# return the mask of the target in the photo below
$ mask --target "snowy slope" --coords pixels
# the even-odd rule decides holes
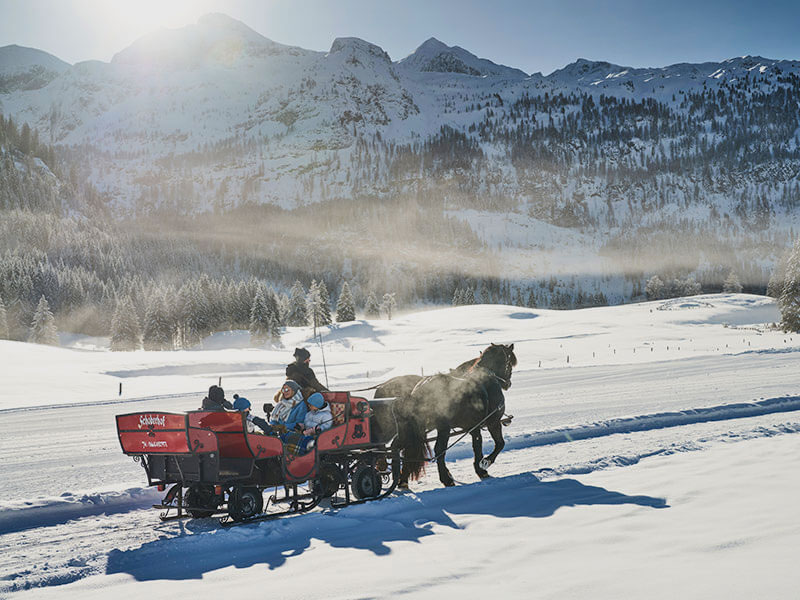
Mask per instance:
[[[504,431],[507,447],[492,468],[493,479],[479,483],[472,469],[469,444],[458,443],[448,455],[458,487],[440,489],[433,468],[411,493],[337,511],[329,510],[223,531],[211,520],[159,524],[150,505],[159,495],[143,488],[142,469],[121,455],[113,427],[113,414],[142,410],[184,410],[196,407],[203,387],[222,374],[225,389],[245,391],[257,407],[277,386],[288,351],[240,350],[236,335],[226,336],[231,349],[168,353],[114,353],[5,343],[0,348],[10,376],[0,415],[8,432],[0,440],[0,475],[6,483],[0,516],[0,594],[15,597],[173,597],[177,594],[252,594],[267,587],[275,597],[317,598],[323,581],[325,597],[484,597],[488,592],[510,596],[619,598],[628,596],[729,598],[791,597],[795,586],[793,551],[800,539],[797,510],[800,400],[795,340],[765,327],[777,314],[771,300],[745,295],[719,295],[673,301],[558,313],[497,306],[473,306],[409,314],[392,321],[365,321],[335,328],[324,335],[325,357],[332,387],[353,389],[399,373],[452,367],[493,341],[514,342],[519,361],[506,396],[513,423]],[[171,384],[196,393],[117,399],[92,382],[105,373],[142,395],[164,393]],[[288,348],[308,343],[309,330],[300,327],[284,336]],[[311,345],[313,365],[321,376],[321,349]],[[22,373],[21,362],[39,365]],[[68,391],[84,384],[83,396]],[[39,443],[44,430],[52,444]]]

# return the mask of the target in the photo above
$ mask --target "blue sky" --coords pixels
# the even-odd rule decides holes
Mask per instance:
[[[778,58],[800,59],[800,1],[743,1],[623,0],[602,2],[587,0],[476,1],[364,0],[0,0],[0,45],[15,44],[43,49],[71,63],[89,59],[107,60],[142,35],[161,26],[178,27],[195,21],[207,12],[222,12],[242,21],[271,40],[316,50],[327,50],[335,36],[358,36],[381,46],[395,61],[407,55],[431,35],[450,45],[459,45],[482,57],[530,72],[548,73],[580,58],[604,60],[628,66],[662,66],[678,62],[715,61],[746,54]]]

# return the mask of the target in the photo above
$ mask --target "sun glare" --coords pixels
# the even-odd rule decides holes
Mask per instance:
[[[208,2],[192,0],[118,0],[114,1],[93,1],[88,8],[92,19],[97,21],[99,27],[105,27],[122,37],[126,37],[132,40],[162,27],[173,28],[181,27],[195,22],[203,14],[214,11],[214,2]]]

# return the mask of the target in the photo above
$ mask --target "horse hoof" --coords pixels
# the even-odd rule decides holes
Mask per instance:
[[[453,487],[455,486],[455,482],[453,481],[449,481],[447,482],[443,482],[443,485],[446,487]]]
[[[484,480],[492,478],[492,476],[488,473],[482,473],[484,474],[479,473],[478,475],[481,480]]]
[[[409,490],[409,486],[408,483],[398,483],[397,488],[397,489],[402,490]]]

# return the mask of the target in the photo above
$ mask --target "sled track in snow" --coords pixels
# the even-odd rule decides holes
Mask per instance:
[[[504,452],[610,436],[616,434],[627,434],[697,424],[800,411],[800,396],[786,396],[749,402],[612,419],[589,424],[518,435],[507,439]],[[43,527],[55,526],[71,520],[100,515],[108,515],[147,509],[164,494],[151,489],[134,488],[121,492],[111,492],[74,496],[70,494],[34,505],[27,503],[7,507],[0,515],[0,535]],[[471,445],[467,439],[453,447],[448,454],[448,460],[453,461],[472,457]],[[791,425],[778,432],[768,431],[757,432],[751,437],[800,432],[800,423],[795,427]],[[599,457],[591,462],[601,469],[603,464],[622,464],[626,461],[617,457]],[[680,451],[680,448],[663,448],[647,456],[665,451]],[[564,473],[586,472],[585,468]],[[502,453],[497,460],[502,462]]]
[[[773,414],[800,411],[800,396],[785,396],[775,398],[755,400],[751,402],[719,405],[710,407],[611,419],[585,425],[579,425],[520,435],[507,439],[504,451],[551,445],[607,436],[617,434],[626,434],[703,423],[755,417]],[[468,441],[458,445],[447,455],[455,460],[473,456]]]

